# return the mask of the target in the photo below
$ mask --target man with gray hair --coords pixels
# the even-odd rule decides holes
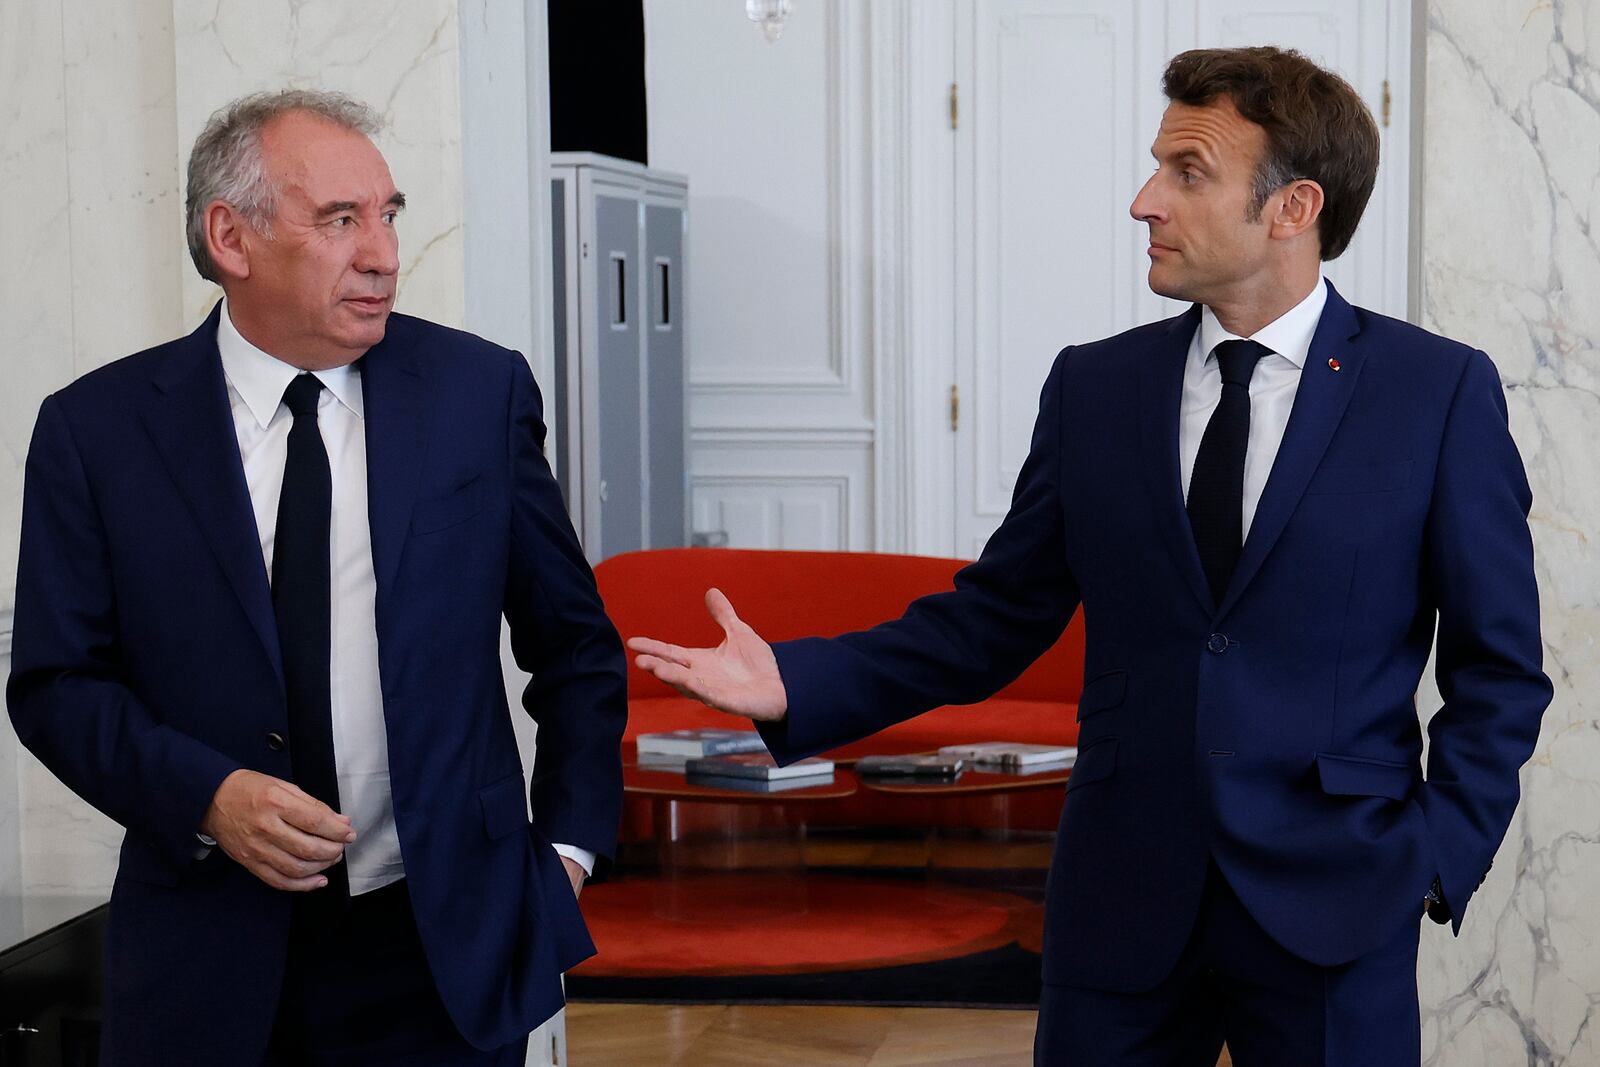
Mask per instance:
[[[482,339],[392,311],[399,267],[396,223],[405,203],[372,139],[380,124],[369,108],[335,93],[288,91],[242,98],[215,114],[195,142],[188,169],[187,240],[196,268],[225,294],[195,333],[96,370],[43,401],[28,459],[8,706],[21,740],[75,792],[127,828],[109,914],[102,1063],[118,1065],[522,1064],[527,1034],[561,1007],[560,973],[594,951],[575,902],[584,878],[613,848],[621,806],[619,743],[625,716],[624,660],[544,459],[541,398],[523,357]],[[530,810],[500,669],[500,618],[506,618],[517,663],[533,676],[522,701],[539,726]]]

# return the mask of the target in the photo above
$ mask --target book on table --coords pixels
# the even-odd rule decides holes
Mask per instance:
[[[991,741],[981,743],[947,746],[939,748],[940,755],[967,759],[976,767],[986,770],[996,770],[1007,773],[1018,773],[1038,769],[1069,769],[1075,761],[1078,749],[1074,746]]]
[[[887,755],[865,756],[858,759],[855,765],[856,771],[864,777],[941,779],[952,780],[959,777],[965,769],[967,761],[961,757],[940,754]]]
[[[765,746],[758,733],[752,730],[717,728],[692,728],[661,732],[641,734],[636,738],[636,751],[642,762],[647,757],[668,757],[689,758],[732,753],[765,752]]]
[[[731,777],[767,781],[830,776],[835,766],[831,760],[812,757],[780,767],[768,752],[763,751],[706,756],[688,759],[685,766],[686,774],[695,777],[704,776]]]

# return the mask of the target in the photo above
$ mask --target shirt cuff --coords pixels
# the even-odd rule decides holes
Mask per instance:
[[[574,861],[584,870],[586,876],[592,876],[596,860],[596,854],[587,850],[567,844],[555,843],[552,848],[561,856]]]
[[[205,860],[217,845],[217,840],[203,833],[195,833],[198,843],[191,855],[193,860],[198,861]]]

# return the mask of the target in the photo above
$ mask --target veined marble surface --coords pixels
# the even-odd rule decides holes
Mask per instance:
[[[1556,688],[1536,753],[1523,773],[1523,802],[1488,879],[1471,904],[1460,940],[1427,923],[1420,966],[1425,1063],[1431,1067],[1575,1066],[1600,1064],[1600,719],[1600,573],[1593,542],[1600,529],[1600,290],[1600,2],[1567,0],[1432,0],[1428,7],[1423,135],[1423,324],[1488,351],[1506,383],[1511,424],[1531,479],[1547,669]]]
[[[287,87],[321,88],[346,92],[376,108],[389,126],[377,139],[398,187],[408,195],[408,207],[399,224],[401,271],[396,309],[459,327],[465,315],[458,6],[453,0],[377,0],[371,3],[310,2],[262,3],[251,0],[173,0],[177,79],[177,141],[183,161],[209,114],[241,94]],[[191,271],[184,272],[183,307],[185,321],[193,325],[208,311],[220,292]]]

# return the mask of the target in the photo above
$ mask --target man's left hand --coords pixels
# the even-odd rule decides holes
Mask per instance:
[[[582,866],[568,857],[562,856],[561,859],[569,878],[575,898],[579,897],[587,876]]]

